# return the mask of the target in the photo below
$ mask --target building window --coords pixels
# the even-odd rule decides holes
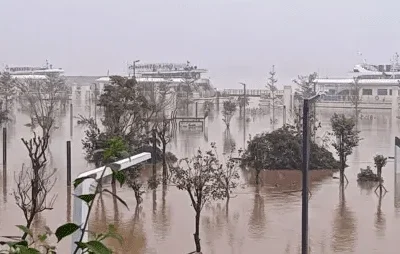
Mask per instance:
[[[388,93],[387,89],[378,89],[377,91],[377,95],[382,95],[383,96],[388,95]]]
[[[389,95],[392,95],[392,89],[389,90]]]
[[[362,91],[362,95],[372,95],[372,89],[363,89]]]

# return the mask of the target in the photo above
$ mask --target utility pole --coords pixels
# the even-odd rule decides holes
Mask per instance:
[[[134,63],[132,65],[133,73],[133,78],[136,78],[136,63],[140,62],[140,60],[136,60],[132,62]]]
[[[247,103],[246,96],[246,85],[245,83],[241,83],[239,84],[243,85],[244,94],[243,98],[244,102],[243,111],[243,129],[244,133],[243,136],[244,134],[243,140],[244,138],[243,143],[243,147],[244,145],[243,149],[245,149],[246,143],[245,144],[246,136],[245,126],[246,124],[246,101]]]
[[[302,254],[309,254],[308,248],[309,249],[308,241],[309,236],[308,231],[308,190],[309,190],[308,186],[309,180],[308,173],[309,169],[310,141],[309,116],[310,104],[320,97],[320,95],[315,95],[310,98],[304,99],[303,104],[303,128],[302,132],[303,136],[302,149],[302,250]]]

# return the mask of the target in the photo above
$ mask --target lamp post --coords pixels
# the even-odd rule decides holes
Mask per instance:
[[[303,127],[302,134],[303,132],[302,153],[302,250],[301,254],[308,254],[308,194],[308,185],[309,157],[310,138],[309,123],[309,111],[311,103],[315,102],[321,95],[318,94],[303,100]]]
[[[140,62],[140,60],[137,60],[133,61],[132,67],[133,71],[133,77],[136,78],[136,74],[135,76],[136,73],[135,71],[136,69],[136,63]]]
[[[245,142],[246,136],[245,138],[246,133],[245,133],[246,117],[246,85],[245,83],[241,83],[239,84],[243,85],[244,94],[243,97],[244,104],[243,109],[243,125],[244,135],[243,139],[244,137],[243,149],[245,149],[245,144],[246,146]]]

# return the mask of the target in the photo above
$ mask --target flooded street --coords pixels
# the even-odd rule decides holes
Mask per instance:
[[[395,208],[394,199],[393,160],[389,160],[383,171],[385,186],[389,191],[381,200],[374,192],[375,187],[359,186],[356,180],[360,167],[373,166],[373,155],[380,154],[387,156],[394,156],[394,136],[398,134],[400,119],[391,120],[391,111],[362,111],[363,119],[359,120],[359,128],[363,139],[350,158],[346,174],[350,182],[342,195],[340,192],[338,180],[328,176],[323,176],[312,179],[309,228],[311,253],[396,253],[397,238],[400,233],[400,208]],[[235,254],[250,253],[299,253],[301,236],[301,199],[300,192],[290,192],[277,188],[268,180],[268,173],[262,175],[262,187],[256,188],[251,174],[246,171],[241,171],[241,184],[234,192],[234,196],[227,205],[223,202],[210,204],[204,208],[200,224],[202,249],[205,254],[231,253]],[[167,254],[188,253],[194,250],[193,234],[194,230],[194,212],[187,193],[179,190],[174,185],[166,188],[160,187],[155,191],[147,191],[143,196],[144,201],[137,210],[133,191],[126,187],[119,189],[118,195],[128,203],[129,210],[119,203],[116,207],[110,195],[105,195],[97,200],[89,225],[90,230],[98,232],[107,228],[108,224],[114,223],[125,240],[121,247],[116,240],[107,242],[120,253],[147,254]],[[214,111],[209,117],[205,133],[178,132],[168,148],[180,158],[192,155],[198,148],[207,149],[210,142],[216,142],[219,153],[228,152],[232,144],[241,149],[249,137],[261,132],[271,130],[270,116],[247,116],[251,119],[244,127],[243,120],[237,114],[232,118],[230,131],[226,131],[220,114]],[[15,187],[14,174],[19,171],[23,162],[27,163],[27,153],[20,139],[22,137],[30,138],[29,128],[23,125],[29,121],[29,116],[17,112],[16,122],[8,126],[8,164],[7,176],[1,178],[0,221],[0,231],[3,236],[20,234],[14,225],[23,224],[22,213],[16,206],[12,193]],[[66,181],[66,141],[70,140],[69,115],[68,109],[57,125],[50,146],[50,153],[51,166],[57,168],[57,183],[53,190],[58,196],[53,210],[44,212],[36,222],[39,228],[46,223],[53,229],[71,219],[71,210],[66,208],[68,203]],[[81,140],[84,136],[84,128],[77,125],[75,120],[72,140],[73,178],[81,172],[93,168],[84,161]],[[334,110],[318,109],[318,118],[322,123],[321,135],[330,128],[329,119],[333,112],[346,113],[340,109]],[[87,106],[74,104],[74,115],[89,115]],[[66,253],[70,245],[69,239],[64,239],[60,247],[60,253]],[[275,129],[282,126],[282,113],[277,109]],[[144,175],[150,175],[150,169],[144,168]],[[300,178],[301,174],[297,172],[294,176]]]

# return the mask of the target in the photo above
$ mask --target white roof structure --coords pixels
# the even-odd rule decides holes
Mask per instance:
[[[184,79],[180,78],[172,78],[168,79],[164,78],[152,78],[138,77],[140,78],[136,78],[137,82],[149,82],[160,83],[165,82],[176,83],[180,83],[184,82]],[[96,82],[98,82],[105,83],[110,82],[110,78],[108,77],[102,77],[96,80]]]
[[[400,85],[400,79],[360,79],[359,78],[358,83],[364,85]],[[354,79],[317,79],[314,81],[318,84],[333,84],[331,85],[338,84],[352,84],[354,83]]]
[[[12,78],[19,80],[46,80],[47,78],[47,76],[45,75],[12,75]]]

